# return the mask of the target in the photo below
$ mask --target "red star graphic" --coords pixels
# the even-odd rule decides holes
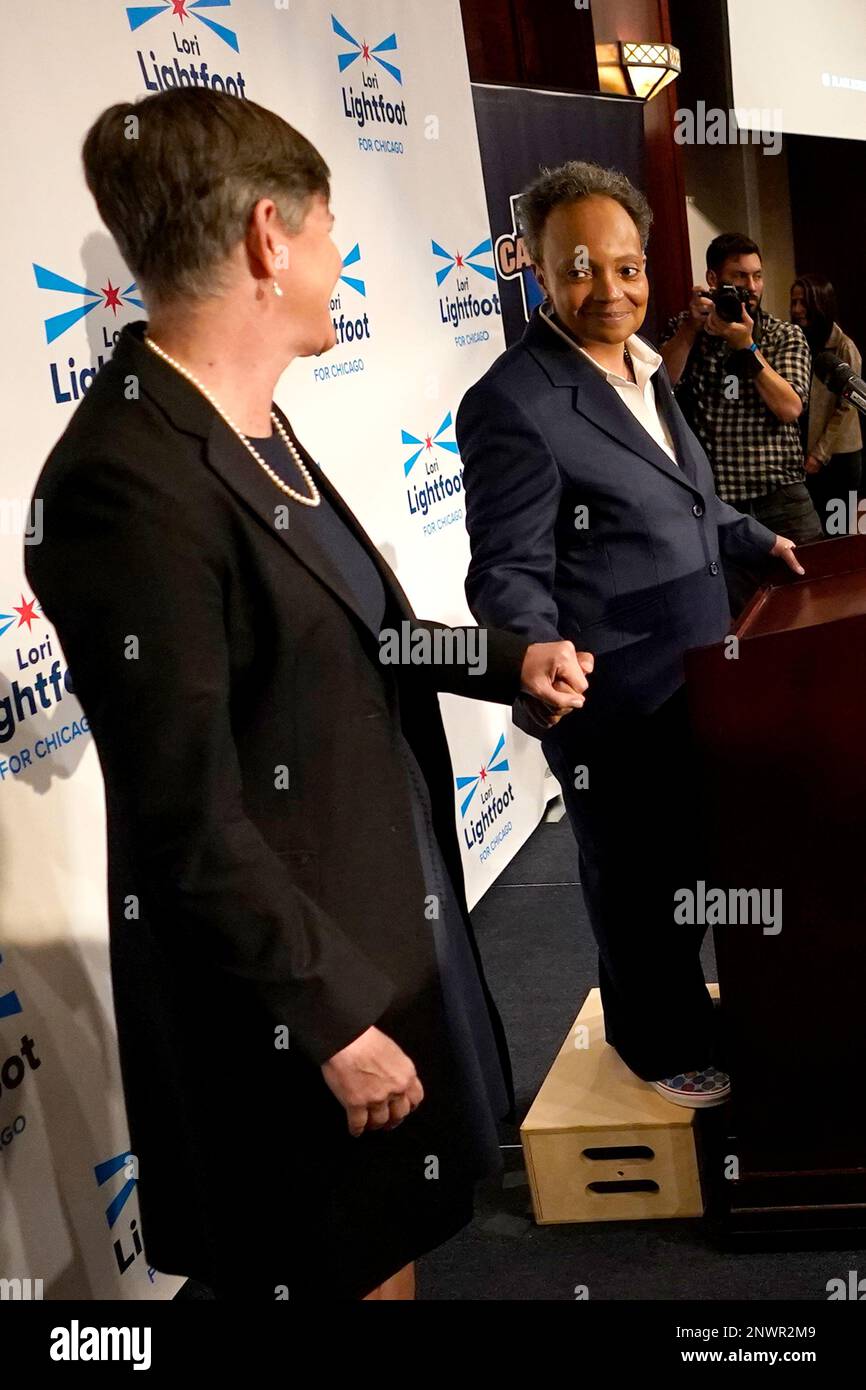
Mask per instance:
[[[426,449],[432,449],[432,438],[428,435],[425,439]]]
[[[109,277],[107,287],[102,287],[101,291],[105,296],[105,308],[111,307],[116,316],[118,308],[121,307],[119,287],[113,287]]]
[[[482,766],[481,770],[479,775],[482,782],[486,780],[487,773],[485,768]]]
[[[370,46],[365,42],[362,45],[362,56],[365,62],[370,62],[371,60]]]
[[[21,607],[17,607],[13,606],[13,611],[20,615],[18,627],[22,626],[26,624],[28,627],[28,631],[32,631],[32,621],[39,619],[40,615],[35,613],[35,599],[27,602],[22,593],[21,598]]]
[[[455,264],[457,268],[463,268],[463,260],[462,256],[459,252],[455,258]]]
[[[173,17],[177,17],[183,22],[184,18],[188,17],[186,13],[185,6],[188,0],[172,0],[173,6]]]

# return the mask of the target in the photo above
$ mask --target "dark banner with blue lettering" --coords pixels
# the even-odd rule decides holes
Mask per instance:
[[[643,103],[637,99],[540,91],[526,88],[473,84],[473,96],[506,339],[510,346],[522,335],[526,322],[541,295],[517,229],[515,206],[518,195],[543,167],[553,167],[570,160],[588,160],[623,171],[638,186],[643,188]]]

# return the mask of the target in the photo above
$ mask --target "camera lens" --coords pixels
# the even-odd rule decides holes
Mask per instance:
[[[715,301],[715,309],[719,318],[728,323],[742,322],[742,301],[739,292],[735,286],[729,285],[724,285],[716,292]]]

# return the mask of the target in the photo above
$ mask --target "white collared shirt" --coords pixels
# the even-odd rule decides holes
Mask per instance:
[[[652,377],[664,359],[634,334],[625,343],[632,360],[636,382],[631,382],[621,375],[607,370],[557,325],[542,308],[541,315],[552,330],[583,356],[607,381],[637,420],[674,463],[679,467],[669,430],[659,414],[652,382]]]

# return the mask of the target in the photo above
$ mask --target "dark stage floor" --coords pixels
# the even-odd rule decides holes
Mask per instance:
[[[586,1285],[590,1300],[826,1300],[828,1279],[843,1278],[863,1264],[862,1250],[721,1251],[712,1241],[702,1222],[682,1221],[580,1224],[539,1227],[533,1224],[517,1130],[503,1134],[507,1171],[504,1181],[482,1189],[473,1225],[419,1263],[418,1297],[427,1300],[574,1300],[576,1286]],[[520,1120],[524,1116],[589,989],[597,984],[596,954],[577,877],[577,854],[568,821],[542,824],[474,911],[473,918],[488,977],[509,1037]],[[704,953],[705,978],[716,979],[710,933]]]

